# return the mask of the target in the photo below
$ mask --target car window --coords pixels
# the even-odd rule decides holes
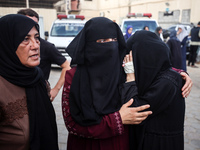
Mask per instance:
[[[123,30],[122,28],[123,33],[126,33],[126,29],[128,25],[131,25],[133,28],[133,33],[139,30],[143,30],[144,26],[148,26],[150,31],[154,32],[156,29],[157,25],[155,21],[125,21],[124,23]]]
[[[169,32],[173,32],[172,31],[176,30],[176,26],[174,26],[169,28],[168,27]]]
[[[84,23],[54,23],[54,24],[51,31],[51,36],[55,36],[70,37],[74,37],[81,31],[84,26]]]

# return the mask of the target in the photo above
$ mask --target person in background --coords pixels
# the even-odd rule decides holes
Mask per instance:
[[[177,37],[177,31],[175,30],[170,33],[170,37],[168,41],[167,42],[167,46],[168,44],[171,54],[171,58],[170,56],[171,60],[172,66],[178,69],[182,69],[182,56],[181,47],[181,43]]]
[[[190,53],[188,62],[188,66],[192,65],[190,66],[194,68],[198,68],[195,64],[196,60],[198,47],[200,46],[200,22],[198,22],[197,27],[193,27],[191,30],[191,35],[190,33],[191,37],[190,48]]]
[[[149,27],[148,26],[144,26],[143,30],[149,31]]]
[[[125,124],[139,124],[151,113],[150,111],[144,112],[138,112],[150,107],[148,105],[132,108],[127,107],[133,102],[133,100],[121,101],[121,97],[119,91],[119,85],[125,82],[126,75],[123,71],[122,62],[127,50],[125,41],[122,32],[118,25],[111,20],[103,17],[96,17],[87,21],[83,29],[74,39],[66,49],[67,53],[72,57],[71,65],[76,64],[77,66],[66,72],[65,82],[62,95],[62,106],[64,122],[69,132],[67,144],[67,150],[129,150],[129,143],[128,126]]]
[[[132,35],[133,27],[130,25],[128,25],[126,30],[126,34],[124,36],[125,41],[127,41],[130,36]]]
[[[59,91],[62,87],[64,83],[65,74],[66,70],[69,70],[70,68],[70,62],[66,60],[66,59],[56,48],[53,44],[41,38],[40,42],[41,60],[39,67],[42,69],[45,79],[48,81],[52,64],[56,64],[60,66],[62,69],[60,77],[58,81],[55,86],[51,89],[50,93],[51,97],[51,100],[52,102],[57,95]],[[39,21],[39,15],[34,10],[27,8],[29,9],[22,9],[17,12],[19,14],[24,15],[32,19],[36,22],[38,23]]]
[[[47,84],[43,77],[41,69],[38,66],[40,62],[40,46],[39,25],[31,19],[22,15],[16,14],[10,14],[0,18],[0,89],[0,150],[5,150],[58,150],[58,143],[57,128],[54,109],[48,95]]]
[[[163,41],[164,39],[162,33],[162,26],[161,28],[160,26],[156,28],[155,32],[158,37]]]
[[[180,74],[174,71],[172,68],[170,60],[170,51],[167,45],[158,38],[154,32],[141,31],[137,31],[134,35],[130,37],[127,43],[132,46],[128,48],[133,54],[130,53],[130,57],[125,57],[124,63],[131,62],[134,67],[134,73],[132,73],[132,85],[123,89],[125,93],[131,91],[134,101],[131,107],[137,107],[146,104],[150,104],[151,107],[149,108],[153,113],[145,120],[141,124],[135,125],[130,127],[130,150],[184,150],[184,127],[185,105],[185,100],[181,93],[181,89],[183,84],[183,80]],[[128,73],[127,76],[131,76]]]
[[[187,71],[186,64],[186,52],[187,44],[188,34],[184,26],[182,25],[180,25],[178,26],[177,37],[181,43],[181,47],[182,59],[182,69],[185,71]]]

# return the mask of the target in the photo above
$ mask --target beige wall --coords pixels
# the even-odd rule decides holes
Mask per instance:
[[[91,18],[99,16],[98,5],[98,0],[89,1],[81,0],[80,0],[80,4],[81,10],[80,15],[84,15],[86,19],[87,20],[91,19]]]
[[[170,11],[176,10],[180,10],[179,22],[181,22],[182,10],[189,9],[191,10],[190,15],[190,22],[193,22],[194,24],[198,23],[199,20],[200,22],[199,8],[200,4],[200,0],[98,0],[88,1],[82,0],[80,1],[81,5],[81,10],[82,8],[81,14],[82,14],[89,17],[85,17],[89,19],[92,17],[100,16],[100,13],[104,13],[104,15],[112,20],[116,20],[117,23],[121,24],[122,19],[125,18],[128,13],[129,9],[128,7],[130,3],[131,8],[131,12],[140,13],[152,13],[152,19],[154,19],[158,20],[159,12],[165,12],[166,8],[168,7]],[[171,5],[167,6],[165,5],[167,1]]]
[[[97,17],[101,15],[99,14],[104,14],[104,16],[110,18],[108,19],[115,20],[119,25],[123,21],[121,20],[125,18],[128,13],[129,9],[129,4],[131,7],[131,12],[140,13],[152,13],[152,19],[155,19],[159,21],[159,13],[165,11],[167,7],[165,3],[167,2],[170,4],[169,9],[171,11],[176,10],[180,11],[180,14],[178,19],[180,23],[181,21],[182,17],[182,10],[187,10],[185,9],[191,10],[190,13],[190,22],[197,24],[199,20],[200,22],[199,8],[200,4],[200,0],[94,0],[90,1],[80,0],[80,9],[81,7],[80,15],[84,15],[87,21],[93,17]],[[43,17],[44,21],[44,31],[49,31],[52,23],[56,18],[56,10],[54,9],[37,9],[33,8],[39,15]],[[20,8],[6,8],[0,7],[0,16],[1,16],[12,13],[16,13]]]
[[[35,10],[39,15],[39,16],[43,17],[44,25],[44,31],[49,31],[53,21],[57,18],[56,14],[56,10],[54,9],[37,9],[33,8],[33,10]],[[18,10],[23,9],[25,8],[16,8],[10,7],[6,8],[4,7],[0,7],[0,16],[3,16],[9,14],[16,14]]]

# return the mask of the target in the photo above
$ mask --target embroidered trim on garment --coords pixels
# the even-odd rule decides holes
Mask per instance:
[[[22,99],[18,99],[14,102],[10,102],[6,105],[2,107],[3,106],[0,106],[1,108],[1,113],[0,124],[5,124],[12,123],[13,121],[24,117],[24,115],[28,114],[26,99],[25,95]]]
[[[116,121],[119,135],[121,135],[123,132],[122,123],[120,115],[118,112],[115,112],[114,114]]]

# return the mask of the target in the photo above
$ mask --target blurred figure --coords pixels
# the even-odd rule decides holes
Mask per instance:
[[[141,107],[137,107],[131,108],[127,107],[134,101],[128,101],[127,103],[120,98],[124,95],[119,93],[119,85],[126,85],[129,81],[125,83],[125,74],[123,70],[122,63],[127,50],[125,41],[121,30],[117,24],[110,20],[104,17],[98,17],[89,19],[82,30],[69,45],[66,49],[67,53],[72,57],[71,65],[76,64],[77,66],[66,72],[65,78],[65,82],[62,95],[62,107],[65,124],[69,132],[67,140],[67,150],[129,150],[129,143],[128,126],[124,124],[140,124],[151,112],[138,112],[134,110]],[[145,106],[140,106],[146,108]]]
[[[176,37],[177,33],[175,30],[170,33],[170,37],[168,41],[167,40],[167,45],[169,46],[171,53],[171,62],[173,67],[178,69],[182,69],[182,58],[181,47],[181,43],[177,37],[177,35]]]
[[[41,38],[40,39],[40,44],[41,58],[39,66],[41,69],[44,75],[45,80],[47,80],[48,81],[51,69],[51,65],[55,63],[56,64],[62,68],[61,74],[59,79],[56,85],[50,90],[51,100],[52,102],[57,95],[59,91],[62,87],[64,83],[65,72],[70,69],[70,64],[68,60],[58,51],[54,44],[51,43]],[[22,9],[17,12],[17,13],[28,17],[35,21],[37,24],[39,21],[39,15],[34,10],[30,9]]]
[[[55,114],[53,106],[48,95],[47,86],[41,70],[38,66],[40,62],[40,46],[39,25],[31,19],[22,15],[10,14],[0,18],[0,89],[0,150],[58,150],[58,145],[57,128]]]
[[[190,66],[191,63],[191,67],[197,68],[197,66],[195,66],[196,56],[197,58],[197,50],[199,45],[200,47],[200,22],[198,22],[197,27],[193,27],[191,30],[191,37],[190,50],[190,54],[188,62],[188,66]]]
[[[198,46],[197,55],[196,60],[196,64],[200,64],[200,46]]]
[[[169,49],[166,44],[159,39],[155,34],[155,33],[142,30],[135,32],[133,36],[131,36],[127,42],[130,45],[129,50],[132,50],[132,57],[128,58],[126,57],[125,63],[133,61],[134,71],[132,80],[133,82],[129,89],[128,85],[126,88],[127,94],[130,90],[133,93],[132,96],[134,100],[132,107],[136,107],[145,104],[150,104],[150,109],[153,113],[145,120],[139,125],[135,125],[130,127],[130,150],[184,150],[184,129],[185,107],[185,99],[181,95],[181,88],[184,83],[179,73],[175,72],[172,68],[170,58],[170,53]]]
[[[161,28],[160,26],[156,28],[155,32],[158,37],[160,37],[160,38],[163,42],[164,39],[162,33],[162,26]]]
[[[187,45],[188,33],[183,25],[180,25],[178,26],[177,37],[181,43],[181,47],[182,59],[182,68],[179,68],[184,70],[184,71],[188,70],[186,68],[186,51],[187,47],[186,49]]]
[[[148,26],[144,26],[143,30],[149,31],[149,27]]]
[[[127,41],[130,36],[132,35],[133,27],[130,25],[128,25],[126,30],[126,34],[124,36],[125,41]]]

